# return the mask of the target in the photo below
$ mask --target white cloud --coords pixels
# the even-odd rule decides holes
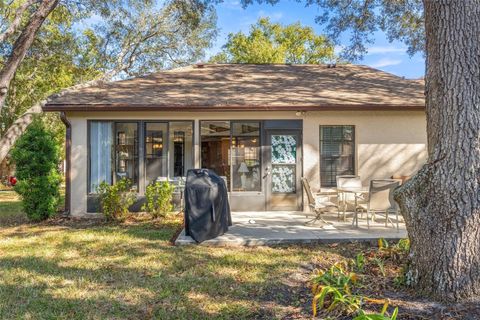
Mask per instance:
[[[334,48],[334,54],[336,55],[340,55],[340,54],[345,47],[346,46],[340,45],[335,45]]]
[[[268,17],[273,22],[277,21],[283,18],[283,13],[279,11],[273,12],[265,12],[264,10],[260,10],[257,15],[258,18],[264,17]]]
[[[241,10],[243,9],[241,4],[240,1],[236,0],[228,0],[223,2],[218,6],[220,6],[226,9],[235,10]]]
[[[374,63],[370,64],[370,66],[376,68],[380,68],[384,67],[397,65],[403,62],[401,61],[403,60],[397,59],[383,58]]]
[[[405,47],[385,46],[372,46],[367,49],[368,51],[367,55],[378,54],[397,53],[405,54],[407,50]]]

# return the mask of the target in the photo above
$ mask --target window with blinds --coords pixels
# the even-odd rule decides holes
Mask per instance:
[[[354,126],[348,125],[336,125],[332,126],[320,126],[320,171],[321,187],[332,187],[336,186],[336,175],[351,175],[355,174],[355,165],[354,161],[355,157],[355,130]]]

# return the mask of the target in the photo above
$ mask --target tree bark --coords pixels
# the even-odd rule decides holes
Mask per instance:
[[[426,36],[426,103],[428,150],[429,159],[426,165],[409,181],[396,191],[395,197],[400,206],[411,242],[410,261],[406,279],[421,292],[431,295],[440,300],[451,302],[476,299],[480,293],[480,76],[480,0],[424,0]]]
[[[42,112],[42,107],[46,101],[44,101],[34,105],[18,118],[9,128],[4,135],[0,140],[0,163],[4,161],[4,160],[15,143],[18,139],[25,131],[28,126],[34,120],[35,116]]]
[[[71,91],[93,86],[112,78],[114,76],[121,70],[115,69],[106,73],[99,78],[67,88],[43,101],[37,103],[31,107],[16,120],[8,129],[0,140],[0,164],[4,161],[17,140],[21,137],[27,128],[35,118],[36,115],[42,113],[42,107],[47,104],[50,98],[61,96]]]
[[[14,43],[12,51],[0,72],[0,111],[1,111],[5,103],[9,85],[15,74],[18,67],[23,60],[27,52],[31,46],[39,29],[47,17],[55,8],[58,4],[59,0],[43,0],[20,35]]]

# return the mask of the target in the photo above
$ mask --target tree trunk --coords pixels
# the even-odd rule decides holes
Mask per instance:
[[[39,29],[47,17],[55,8],[58,4],[59,0],[43,0],[20,35],[14,43],[11,53],[0,72],[0,112],[5,103],[9,85],[15,74],[18,67],[23,60],[27,52],[30,48]]]
[[[45,100],[35,104],[19,117],[8,129],[0,140],[0,163],[5,160],[6,157],[14,145],[34,119],[36,115],[40,114],[44,105],[48,103],[50,97]],[[72,91],[97,85],[115,76],[119,71],[119,69],[115,69],[106,73],[99,78],[67,88],[58,93],[51,96],[52,97],[58,97]]]
[[[15,121],[13,125],[9,127],[9,128],[4,135],[0,140],[0,163],[3,162],[6,157],[15,143],[21,136],[34,119],[36,115],[42,113],[42,107],[45,102],[43,102],[35,105],[29,109],[21,116]]]
[[[395,197],[401,208],[411,242],[410,263],[407,278],[419,291],[444,301],[472,300],[480,294],[480,78],[480,0],[424,0],[426,35],[427,68],[426,73],[426,104],[428,147],[429,160],[425,166],[409,181],[396,191]]]

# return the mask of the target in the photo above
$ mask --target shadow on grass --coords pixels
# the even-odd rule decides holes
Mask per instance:
[[[138,247],[121,251],[114,263],[108,259],[104,259],[93,267],[67,266],[65,260],[57,258],[49,259],[34,256],[22,257],[0,257],[0,269],[6,280],[0,284],[0,318],[15,318],[27,314],[33,318],[147,318],[152,317],[166,319],[271,319],[276,317],[273,309],[280,306],[289,307],[292,300],[299,299],[301,294],[288,285],[281,282],[282,275],[275,281],[279,261],[248,261],[255,253],[249,249],[246,257],[235,257],[235,253],[213,254],[203,249],[164,246],[157,248],[158,252],[150,258],[158,258],[158,263],[153,268],[131,267],[134,260],[147,254]],[[99,252],[84,251],[92,244],[88,242],[74,243],[62,242],[58,249],[74,246],[85,259],[91,258]],[[236,268],[251,270],[257,274],[261,274],[261,278],[241,279],[234,272]],[[296,267],[296,263],[289,262],[281,267],[287,269]],[[288,259],[290,254],[281,255]],[[261,307],[269,304],[271,308]]]

